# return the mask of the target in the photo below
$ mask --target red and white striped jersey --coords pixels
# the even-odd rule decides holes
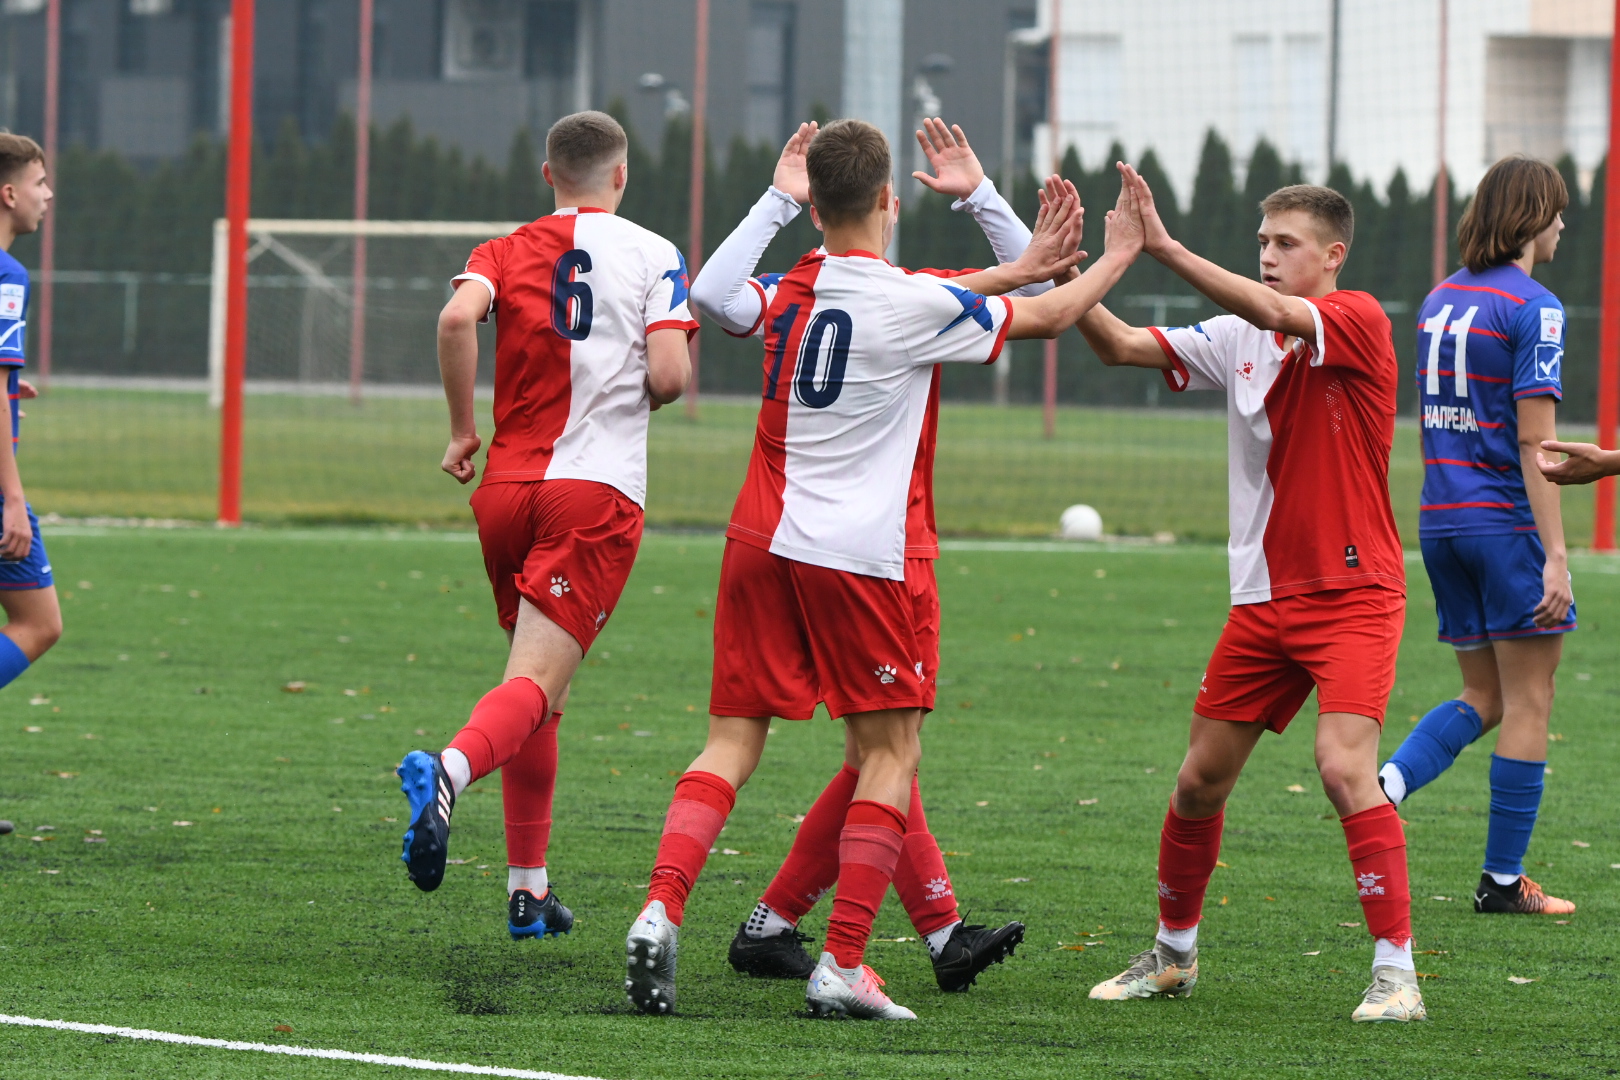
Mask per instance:
[[[991,362],[998,356],[1010,323],[1011,303],[1004,298],[988,298],[930,275],[912,275],[869,253],[854,251],[838,257],[819,251],[805,255],[789,274],[755,280],[765,293],[766,310],[756,330],[764,333],[763,399],[750,466],[726,535],[793,560],[871,576],[903,581],[908,499],[937,362]]]
[[[669,241],[616,215],[592,208],[565,208],[476,248],[456,282],[479,281],[491,292],[489,312],[496,317],[495,427],[486,462],[483,483],[553,479],[583,479],[609,484],[640,505],[645,502],[647,429],[649,416],[647,334],[656,329],[679,328],[691,335],[698,325],[687,309],[687,270],[683,256]]]
[[[1317,347],[1301,341],[1285,352],[1282,334],[1262,330],[1234,315],[1223,315],[1190,327],[1150,328],[1173,367],[1163,373],[1172,390],[1209,389],[1225,391],[1228,403],[1230,571],[1233,605],[1260,603],[1287,596],[1373,584],[1405,592],[1404,562],[1389,497],[1388,468],[1393,438],[1398,370],[1389,321],[1375,298],[1365,293],[1342,290],[1307,301],[1315,316]]]

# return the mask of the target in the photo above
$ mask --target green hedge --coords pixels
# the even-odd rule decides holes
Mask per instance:
[[[58,167],[58,266],[65,270],[141,271],[196,275],[208,272],[212,221],[223,212],[224,151],[220,143],[199,138],[181,158],[144,172],[115,155],[69,148]],[[373,135],[370,216],[381,219],[527,219],[552,206],[529,134],[519,131],[502,168],[442,146],[403,120]],[[59,288],[58,369],[196,374],[207,332],[206,289],[179,285],[143,291],[138,340],[130,353],[116,350],[123,310],[120,296],[103,285]],[[1415,190],[1401,171],[1379,192],[1340,165],[1327,182],[1350,196],[1357,213],[1357,237],[1341,283],[1373,292],[1392,309],[1396,345],[1409,371],[1415,346],[1414,314],[1429,285],[1432,190]],[[1197,251],[1238,272],[1254,273],[1258,200],[1301,174],[1262,141],[1241,173],[1227,145],[1212,131],[1206,138],[1190,199],[1174,191],[1152,150],[1139,163],[1171,228]],[[267,217],[348,217],[352,210],[353,127],[341,118],[326,143],[307,144],[290,119],[255,151],[252,214]],[[1603,207],[1601,166],[1589,199],[1581,198],[1571,160],[1558,163],[1574,195],[1558,260],[1537,274],[1570,308],[1565,413],[1572,419],[1592,418]],[[685,120],[669,122],[657,157],[631,131],[631,181],[621,213],[687,247],[691,132]],[[950,212],[947,199],[925,192],[907,201],[900,228],[900,259],[908,266],[982,266],[992,255],[970,216]],[[709,159],[704,248],[715,247],[770,181],[777,150],[738,139],[727,150],[724,167]],[[1060,396],[1063,400],[1110,404],[1208,405],[1159,392],[1160,380],[1140,372],[1103,369],[1076,334],[1067,334],[1061,347]],[[702,339],[703,385],[710,392],[754,393],[759,383],[757,344],[710,332]],[[1084,246],[1101,253],[1103,214],[1118,192],[1111,161],[1125,155],[1118,147],[1090,169],[1070,150],[1061,170],[1077,184],[1089,209]],[[1111,300],[1124,318],[1141,324],[1155,315],[1131,299],[1152,295],[1192,296],[1186,285],[1146,258],[1130,270]],[[805,214],[769,248],[761,268],[783,270],[819,239]],[[1010,391],[1015,401],[1039,396],[1039,343],[1016,344]],[[989,372],[951,370],[945,392],[956,397],[988,397]],[[1036,184],[1027,174],[1016,179],[1011,199],[1027,221],[1033,218]],[[37,266],[37,237],[28,237],[13,249],[26,265]],[[1214,312],[1203,306],[1169,309],[1170,322],[1184,322]],[[1414,398],[1410,380],[1403,380],[1402,401],[1409,408]],[[1452,193],[1453,238],[1462,200]]]

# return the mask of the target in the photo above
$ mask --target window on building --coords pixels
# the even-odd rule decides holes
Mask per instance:
[[[1548,160],[1556,160],[1566,150],[1571,60],[1571,39],[1540,37],[1491,37],[1488,42],[1486,61],[1486,163],[1516,152]]]
[[[1274,96],[1272,80],[1272,44],[1269,35],[1239,35],[1234,40],[1235,105],[1233,150],[1240,160],[1246,161],[1258,141],[1269,134]]]
[[[574,0],[531,0],[527,9],[525,75],[532,79],[538,78],[573,80],[576,71],[579,34],[579,9]]]
[[[524,76],[526,5],[520,0],[445,0],[444,11],[443,76],[450,80],[516,79]]]
[[[794,7],[791,3],[755,1],[750,6],[746,61],[747,93],[744,133],[750,142],[765,142],[774,146],[784,141],[790,120],[791,102]]]
[[[1326,160],[1327,69],[1323,39],[1317,35],[1298,35],[1285,38],[1284,53],[1288,91],[1286,95],[1287,125],[1286,141],[1283,151],[1286,160],[1300,164],[1308,175],[1316,175]]]
[[[1118,137],[1121,117],[1123,70],[1122,38],[1115,35],[1063,35],[1058,90],[1058,121],[1063,131],[1065,143],[1074,142],[1083,163],[1099,163]]]

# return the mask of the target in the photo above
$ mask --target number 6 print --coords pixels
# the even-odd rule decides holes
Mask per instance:
[[[577,341],[587,339],[591,330],[593,307],[593,296],[589,284],[574,279],[575,272],[589,273],[592,268],[592,261],[588,252],[582,249],[571,249],[563,254],[556,263],[552,285],[552,324],[555,331],[564,338]]]

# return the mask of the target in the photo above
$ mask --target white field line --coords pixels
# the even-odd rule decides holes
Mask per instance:
[[[359,1053],[340,1050],[215,1039],[144,1029],[43,1019],[0,1014],[0,1024],[121,1037],[130,1039],[193,1046],[354,1062],[436,1072],[515,1078],[526,1080],[597,1080],[592,1078],[550,1072],[433,1061],[406,1057]]]

